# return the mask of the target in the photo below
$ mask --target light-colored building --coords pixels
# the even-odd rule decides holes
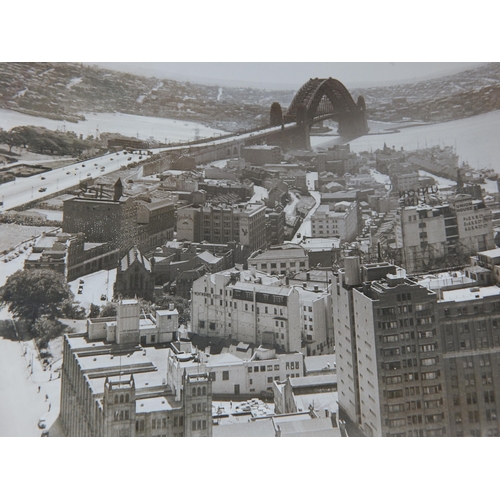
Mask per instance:
[[[193,283],[191,310],[192,316],[192,330],[202,335],[232,339],[243,342],[269,346],[289,352],[300,351],[307,355],[333,353],[334,346],[329,287],[320,290],[318,285],[308,287],[307,283],[292,286],[287,283],[287,279],[269,275],[252,269],[248,271],[238,270],[237,268],[214,274],[207,274]]]
[[[148,345],[172,342],[178,329],[178,312],[172,304],[168,310],[157,310],[154,315],[141,313],[140,305],[136,299],[119,300],[117,307],[117,317],[88,318],[87,322],[88,326],[87,333],[90,341],[97,341],[114,342],[118,345],[131,343]]]
[[[228,352],[214,355],[199,351],[188,342],[180,342],[181,348],[179,352],[169,351],[168,361],[169,380],[176,381],[172,384],[180,390],[183,373],[195,374],[200,371],[208,373],[212,384],[212,394],[216,397],[239,396],[244,395],[253,396],[272,392],[273,381],[284,381],[288,378],[302,377],[304,367],[303,363],[304,357],[302,353],[276,354],[276,350],[260,347],[255,349],[252,358],[244,359]]]
[[[425,204],[405,207],[400,209],[396,222],[396,247],[403,249],[403,260],[402,264],[408,272],[413,272],[436,268],[442,268],[464,264],[469,257],[477,253],[495,248],[493,232],[491,209],[487,208],[482,200],[473,200],[470,195],[457,195],[445,204],[437,206],[431,206]]]
[[[320,205],[311,218],[312,238],[324,238],[333,237],[340,238],[345,241],[351,241],[357,236],[358,232],[359,221],[358,206],[357,202],[347,202],[343,201],[334,204],[332,208],[328,205]]]
[[[304,248],[299,244],[287,243],[285,244],[272,246],[267,250],[253,254],[247,261],[249,266],[254,266],[256,269],[265,273],[274,274],[294,273],[302,270],[309,269],[309,262],[308,255]]]
[[[66,437],[163,437],[212,436],[212,392],[211,381],[207,373],[200,370],[191,374],[183,373],[181,380],[169,379],[168,368],[168,348],[143,347],[136,340],[141,337],[137,329],[143,332],[152,326],[144,324],[137,316],[137,311],[132,303],[124,303],[118,310],[118,318],[96,331],[90,322],[87,333],[64,335],[61,387],[60,421]],[[109,338],[102,335],[109,334]]]

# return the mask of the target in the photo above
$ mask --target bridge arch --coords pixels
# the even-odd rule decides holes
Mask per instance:
[[[294,97],[283,119],[284,123],[296,123],[304,127],[306,135],[306,142],[309,143],[309,128],[316,121],[331,118],[339,123],[339,134],[346,136],[357,136],[366,134],[368,130],[366,118],[366,105],[363,96],[359,96],[356,103],[348,90],[340,81],[332,78],[313,78],[304,84]]]

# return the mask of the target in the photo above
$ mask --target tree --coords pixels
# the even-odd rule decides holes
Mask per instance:
[[[111,317],[116,316],[117,308],[116,303],[111,302],[107,302],[106,304],[101,307],[101,310],[99,316],[102,317]]]
[[[35,270],[21,270],[9,276],[5,284],[0,290],[0,301],[4,304],[8,304],[9,310],[15,317],[25,319],[32,323],[43,315],[50,319],[56,318],[66,300],[73,300],[74,296],[71,291],[62,274],[51,270],[33,269]]]
[[[89,313],[89,317],[92,318],[96,318],[99,316],[100,312],[100,306],[92,303],[90,305]]]
[[[156,309],[168,309],[170,303],[173,303],[179,314],[179,324],[187,324],[190,320],[190,301],[180,296],[170,295],[165,295],[156,301]]]

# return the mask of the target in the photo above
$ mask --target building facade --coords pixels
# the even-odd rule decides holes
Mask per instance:
[[[295,273],[304,270],[309,269],[309,263],[308,254],[302,246],[298,244],[289,243],[285,244],[272,246],[268,249],[262,252],[258,252],[249,257],[247,261],[249,266],[252,266],[263,273],[276,274]]]
[[[193,242],[206,242],[216,244],[227,244],[231,242],[236,242],[246,247],[249,253],[261,248],[265,248],[267,244],[266,221],[266,206],[258,204],[244,204],[233,206],[221,204],[222,205],[207,205],[199,207],[192,206],[179,208],[177,212],[177,237],[178,241],[187,240]]]
[[[473,200],[470,195],[461,194],[454,197],[446,204],[437,206],[423,205],[406,206],[400,209],[397,219],[396,238],[396,247],[402,249],[401,265],[409,272],[416,272],[431,269],[449,267],[453,265],[465,264],[469,257],[479,252],[495,248],[491,209],[487,208],[482,200]]]
[[[320,205],[311,217],[311,229],[313,238],[320,238],[331,237],[340,238],[345,241],[352,241],[358,234],[359,219],[358,206],[357,202],[337,202],[331,209],[329,205]]]
[[[252,269],[248,271],[233,269],[214,274],[207,274],[193,283],[191,306],[192,331],[204,336],[219,337],[272,347],[287,352],[302,352],[307,355],[313,354],[326,354],[334,351],[333,327],[331,319],[330,294],[329,290],[320,290],[318,286],[308,287],[307,283],[293,286],[288,284],[286,279],[273,276]]]
[[[359,259],[347,258],[345,268],[334,275],[332,296],[336,347],[340,417],[353,423],[362,434],[369,436],[497,436],[500,430],[497,416],[500,385],[500,306],[498,286],[480,286],[469,277],[479,273],[466,270],[462,276],[457,273],[419,278],[409,276],[401,269],[386,263],[359,266]]]
[[[72,437],[165,437],[212,436],[212,383],[207,373],[202,371],[192,374],[183,373],[180,382],[168,378],[168,350],[142,346],[134,340],[139,339],[137,311],[133,303],[122,303],[114,325],[109,324],[82,334],[68,334],[64,336],[61,382],[61,395],[60,418],[65,434]],[[103,330],[105,335],[114,332],[114,340],[102,336]]]

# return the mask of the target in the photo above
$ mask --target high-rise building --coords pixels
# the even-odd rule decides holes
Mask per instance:
[[[332,296],[337,362],[339,405],[341,415],[357,425],[361,432],[368,436],[430,436],[445,435],[448,429],[442,348],[437,327],[437,294],[407,277],[402,269],[383,263],[360,267],[358,257],[346,258],[346,267],[333,277]]]
[[[498,402],[500,395],[500,354],[500,305],[498,286],[477,286],[483,275],[477,266],[460,273],[419,278],[408,276],[404,270],[388,263],[360,265],[357,256],[345,259],[345,267],[333,276],[332,299],[336,347],[340,417],[348,421],[362,434],[370,436],[490,436],[499,435]]]

